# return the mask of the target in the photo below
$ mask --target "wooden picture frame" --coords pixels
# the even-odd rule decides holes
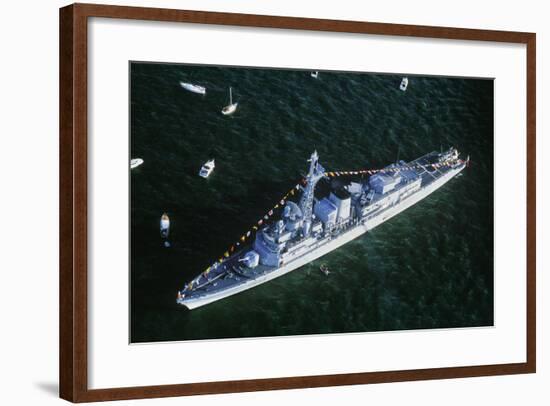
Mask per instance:
[[[60,300],[60,397],[73,402],[99,401],[284,389],[436,379],[531,373],[536,371],[536,231],[535,227],[536,193],[535,152],[536,100],[535,85],[536,37],[534,33],[513,32],[346,21],[147,8],[84,4],[75,4],[60,9]],[[87,73],[88,53],[88,20],[91,16],[115,19],[140,20],[267,28],[277,28],[363,34],[526,44],[527,96],[526,100],[527,128],[527,165],[525,169],[527,190],[526,201],[527,246],[526,281],[527,291],[526,362],[522,363],[358,373],[212,382],[201,382],[171,385],[100,389],[88,389],[88,294],[87,252],[88,209],[87,180],[88,154],[87,150],[88,100]]]

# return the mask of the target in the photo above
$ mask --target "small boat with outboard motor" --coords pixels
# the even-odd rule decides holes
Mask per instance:
[[[213,171],[215,167],[215,159],[211,159],[204,163],[199,172],[199,176],[204,177],[202,178],[207,178],[210,176]]]
[[[138,167],[144,163],[144,160],[140,158],[134,158],[136,159],[131,159],[130,164],[130,168],[133,169],[137,168]]]
[[[403,77],[399,87],[401,91],[406,91],[408,86],[409,81],[407,77]]]

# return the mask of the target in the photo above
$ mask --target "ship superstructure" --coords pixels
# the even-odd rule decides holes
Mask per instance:
[[[289,194],[274,207],[280,210],[280,215],[268,222],[262,219],[253,227],[254,237],[250,243],[245,243],[246,238],[251,236],[250,230],[222,257],[178,292],[177,303],[193,309],[238,293],[288,273],[328,253],[365,233],[426,197],[462,171],[470,159],[462,160],[454,147],[445,152],[432,152],[410,162],[399,161],[379,170],[370,170],[335,172],[326,172],[319,162],[319,156],[315,150],[309,158],[309,170],[301,185],[297,187],[300,197],[297,203],[287,198]],[[352,179],[344,186],[331,187],[328,196],[316,199],[315,190],[318,181],[343,175]],[[264,219],[275,214],[272,209]]]

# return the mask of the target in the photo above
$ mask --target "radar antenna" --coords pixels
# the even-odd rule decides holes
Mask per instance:
[[[302,231],[305,238],[309,235],[311,229],[313,210],[314,190],[318,181],[325,176],[325,169],[318,163],[319,157],[317,151],[315,150],[308,161],[310,164],[309,171],[305,179],[306,183],[300,200],[299,205],[303,215],[303,220]]]

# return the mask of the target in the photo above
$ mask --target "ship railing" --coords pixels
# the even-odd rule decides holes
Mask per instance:
[[[319,248],[327,244],[333,240],[337,239],[343,236],[343,234],[328,234],[328,235],[314,244],[308,247],[311,250]],[[345,230],[339,230],[342,231],[349,231],[360,226],[363,226],[363,222],[358,219],[358,221],[353,223],[349,222],[350,223]],[[291,263],[299,258],[291,258],[285,261],[283,265],[287,265]],[[287,257],[294,257],[299,253],[290,253]]]

